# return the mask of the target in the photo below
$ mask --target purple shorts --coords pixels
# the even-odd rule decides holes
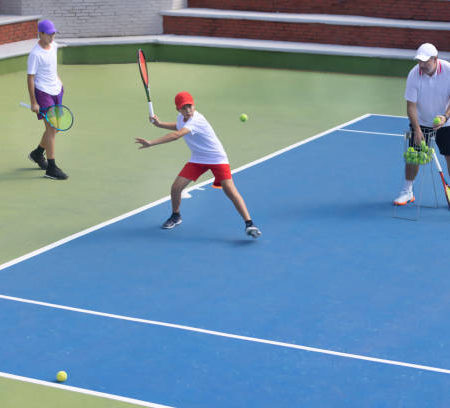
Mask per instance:
[[[58,104],[62,104],[62,102],[64,91],[64,90],[62,86],[61,92],[57,95],[51,95],[47,93],[36,88],[35,87],[35,92],[36,100],[40,107],[40,110],[45,113],[45,112],[50,106]],[[44,115],[40,112],[37,116],[38,120],[39,120],[43,119]]]

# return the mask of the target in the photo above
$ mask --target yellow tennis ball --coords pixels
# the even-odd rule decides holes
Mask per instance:
[[[439,125],[441,122],[441,118],[438,116],[436,116],[433,121],[434,126],[435,125]]]
[[[246,122],[248,119],[248,115],[244,113],[243,112],[240,116],[240,120],[243,122]]]
[[[67,380],[68,376],[66,372],[64,371],[59,371],[56,376],[57,381],[60,382],[65,382]]]

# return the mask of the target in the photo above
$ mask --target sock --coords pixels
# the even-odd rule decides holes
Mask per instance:
[[[253,222],[250,218],[250,220],[245,221],[246,228],[249,227],[253,226]]]
[[[56,166],[55,161],[55,159],[49,159],[47,160],[48,164],[48,168],[51,169],[49,168],[54,168]]]
[[[40,154],[43,154],[45,150],[44,148],[39,145],[38,146],[35,151]]]
[[[181,217],[180,212],[172,212],[172,217],[175,217],[180,218]]]
[[[413,187],[413,181],[409,180],[405,180],[404,189],[409,190],[407,191],[412,191]]]

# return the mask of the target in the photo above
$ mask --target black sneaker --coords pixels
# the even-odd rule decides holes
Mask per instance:
[[[36,163],[42,170],[46,170],[48,166],[48,163],[43,154],[38,153],[36,150],[34,150],[29,154],[28,158],[32,161]]]
[[[172,214],[164,223],[161,227],[161,228],[166,229],[171,229],[178,225],[182,223],[181,215],[179,214]]]
[[[45,177],[57,180],[64,180],[68,178],[68,177],[61,169],[56,166],[55,167],[47,169],[44,177]]]
[[[246,227],[246,231],[245,229],[246,234],[256,239],[257,238],[261,235],[261,230],[260,232],[259,228],[254,225],[253,225]]]

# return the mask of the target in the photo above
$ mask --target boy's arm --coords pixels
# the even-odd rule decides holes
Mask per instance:
[[[152,117],[150,117],[150,122],[155,126],[159,128],[176,131],[177,130],[176,126],[176,122],[164,122],[160,121],[156,114]]]
[[[37,102],[35,95],[35,82],[34,84],[35,75],[27,74],[27,83],[30,101],[31,109],[33,112],[38,113],[40,108]]]
[[[186,128],[182,128],[182,129],[172,132],[169,133],[159,138],[152,140],[148,140],[141,138],[136,138],[135,141],[136,143],[142,145],[138,148],[141,149],[151,147],[160,144],[162,144],[174,141],[184,136],[190,132],[190,130]]]

